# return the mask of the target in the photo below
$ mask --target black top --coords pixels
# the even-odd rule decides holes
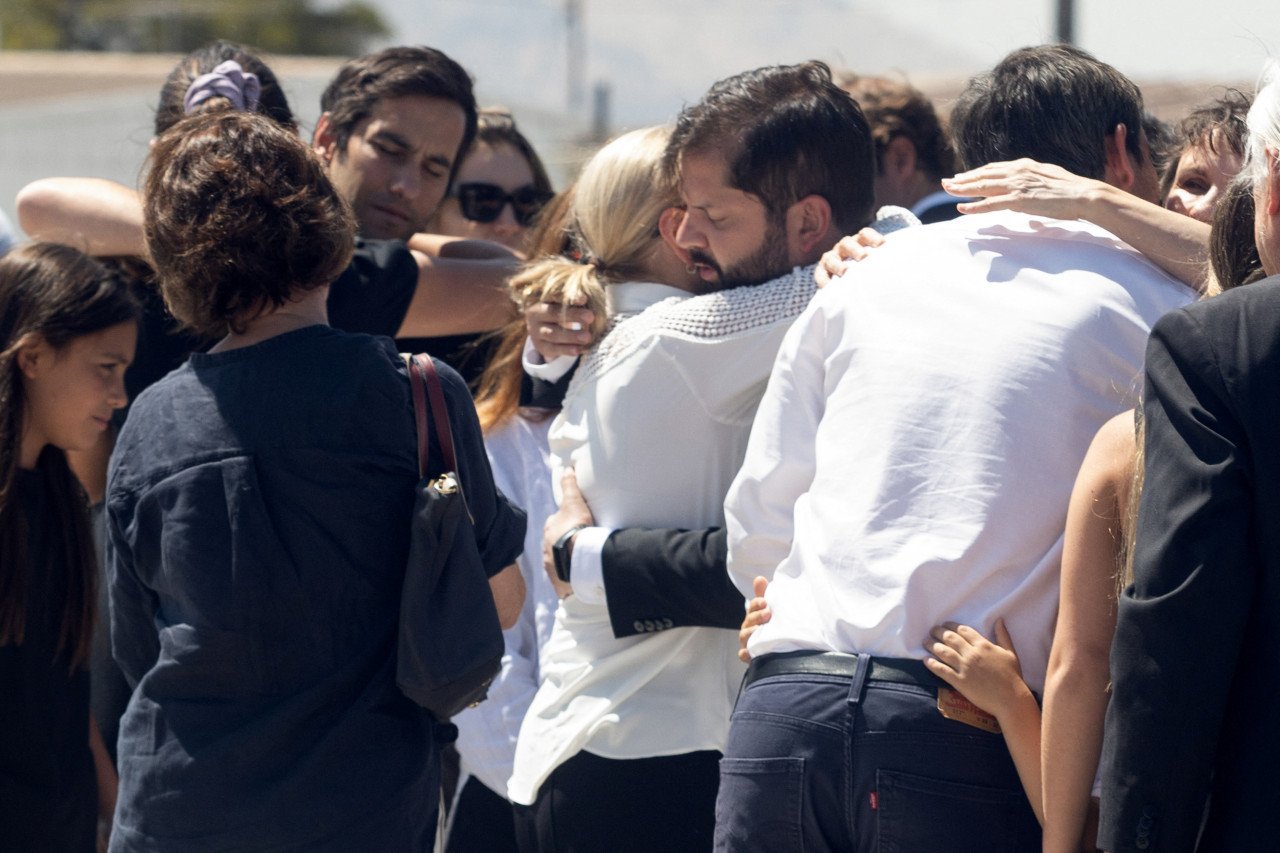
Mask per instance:
[[[116,444],[107,492],[112,638],[116,660],[136,688],[119,735],[121,786],[116,830],[119,850],[426,850],[434,833],[429,803],[439,787],[430,716],[400,694],[394,682],[396,633],[417,471],[415,431],[407,373],[390,340],[315,325],[228,352],[198,354],[140,397]],[[511,563],[523,548],[524,518],[495,490],[471,397],[455,372],[439,365],[454,432],[458,462],[487,570]]]
[[[417,288],[419,271],[416,260],[403,242],[396,240],[369,240],[358,238],[351,263],[332,284],[327,302],[329,325],[348,332],[395,337],[403,323]],[[181,365],[190,353],[207,349],[211,343],[185,331],[166,309],[157,287],[150,282],[135,282],[135,291],[143,306],[136,357],[126,374],[126,389],[131,400],[156,381]],[[486,332],[455,335],[399,339],[398,346],[402,352],[427,353],[448,363],[471,385],[479,377],[496,350],[500,339]],[[119,412],[116,425],[124,422],[126,411]]]
[[[348,332],[394,337],[403,322],[417,287],[418,275],[417,263],[403,242],[396,240],[368,240],[358,237],[352,261],[331,286],[327,304],[330,325]]]
[[[62,535],[49,523],[54,514],[49,491],[40,471],[17,471],[16,496],[28,525],[27,564],[29,579],[24,643],[0,646],[0,848],[8,853],[91,852],[95,846],[97,802],[96,778],[88,739],[89,679],[86,669],[70,670],[70,651],[57,652],[65,594],[63,573],[50,568],[66,558]]]
[[[496,353],[501,341],[501,336],[488,332],[444,336],[397,338],[396,343],[401,352],[412,353],[426,353],[445,362],[462,376],[469,386],[474,388],[485,368]]]

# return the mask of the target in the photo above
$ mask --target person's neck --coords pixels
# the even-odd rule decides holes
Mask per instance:
[[[17,462],[17,468],[27,470],[34,470],[37,466],[39,457],[46,445],[42,437],[36,434],[29,426],[24,426],[19,444],[19,450]],[[27,412],[25,418],[29,421],[31,413]]]
[[[242,332],[232,331],[211,348],[209,352],[221,352],[253,345],[283,334],[316,325],[327,325],[327,297],[329,288],[325,286],[297,294],[291,300],[276,308],[269,309],[244,322]]]

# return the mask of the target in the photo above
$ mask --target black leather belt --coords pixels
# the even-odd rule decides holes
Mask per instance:
[[[857,672],[858,656],[833,652],[798,651],[793,652],[768,654],[752,659],[743,680],[743,688],[760,679],[772,676],[791,674],[831,675],[852,678]],[[931,673],[920,659],[878,658],[872,657],[866,680],[918,685],[930,689],[948,686],[944,681]]]

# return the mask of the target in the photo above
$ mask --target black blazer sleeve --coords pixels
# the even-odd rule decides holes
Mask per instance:
[[[533,377],[526,373],[522,374],[519,405],[547,409],[560,409],[569,385],[580,363],[577,360],[564,376],[553,382]]]
[[[1246,735],[1232,731],[1230,700],[1247,651],[1251,604],[1257,590],[1257,572],[1252,455],[1235,392],[1218,359],[1240,331],[1224,306],[1205,303],[1165,315],[1154,328],[1147,352],[1144,412],[1146,470],[1138,521],[1133,583],[1121,596],[1111,659],[1113,691],[1107,714],[1102,761],[1103,785],[1099,845],[1109,851],[1192,851],[1196,848],[1214,773],[1224,774],[1219,759],[1225,740]],[[1254,717],[1272,715],[1271,700],[1255,693]],[[1203,849],[1247,849],[1211,844]]]
[[[678,627],[701,626],[737,629],[742,624],[745,606],[743,597],[730,581],[726,570],[727,534],[721,527],[702,530],[670,530],[626,529],[616,531],[609,536],[602,552],[603,575],[608,609],[615,635],[621,637]]]

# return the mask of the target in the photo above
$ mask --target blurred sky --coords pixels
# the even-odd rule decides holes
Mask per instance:
[[[912,78],[973,73],[989,67],[1013,48],[1053,40],[1056,4],[1050,0],[582,0],[588,85],[605,80],[613,90],[613,119],[624,125],[665,121],[720,77],[761,65],[817,58],[872,74],[898,70]],[[1280,19],[1273,4],[1254,0],[1076,0],[1076,42],[1135,79],[1253,81],[1272,48],[1280,48]],[[484,98],[556,111],[567,104],[565,0],[373,0],[396,30],[395,41],[430,44],[447,51],[471,71]]]

